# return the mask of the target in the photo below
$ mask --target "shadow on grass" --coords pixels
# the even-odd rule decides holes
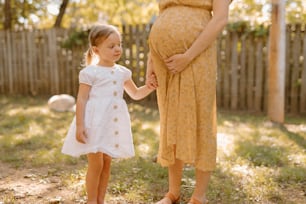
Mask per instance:
[[[14,103],[10,103],[1,97],[1,117],[6,118],[6,119],[0,121],[0,147],[1,161],[10,163],[12,166],[25,168],[31,166],[38,167],[44,165],[48,165],[57,166],[61,162],[69,164],[75,163],[75,159],[64,157],[60,152],[63,139],[67,131],[67,128],[72,118],[73,113],[56,113],[49,110],[46,105],[46,99],[42,98],[35,99],[33,98],[27,98],[28,100],[16,98]]]
[[[306,139],[301,135],[300,134],[289,131],[285,126],[280,126],[280,130],[286,134],[288,138],[295,142],[296,144],[304,149],[306,149]]]
[[[287,152],[285,148],[276,146],[264,145],[259,145],[254,141],[242,141],[237,144],[237,147],[236,152],[238,156],[243,158],[249,161],[255,166],[280,167],[281,166],[288,165]]]

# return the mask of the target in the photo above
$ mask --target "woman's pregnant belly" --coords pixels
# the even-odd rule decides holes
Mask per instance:
[[[163,11],[152,26],[150,34],[150,44],[152,49],[163,57],[169,57],[175,54],[182,53],[186,51],[191,45],[200,33],[205,27],[207,23],[211,18],[211,13],[207,10],[190,7],[182,6],[173,6]]]

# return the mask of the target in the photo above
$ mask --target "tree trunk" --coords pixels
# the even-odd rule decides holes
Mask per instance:
[[[56,19],[55,23],[53,27],[58,28],[62,27],[61,26],[62,20],[65,13],[66,8],[69,2],[69,0],[63,0],[60,7],[59,13]]]
[[[3,10],[4,14],[4,29],[7,30],[11,29],[12,25],[11,7],[11,3],[10,0],[5,0],[4,11]]]

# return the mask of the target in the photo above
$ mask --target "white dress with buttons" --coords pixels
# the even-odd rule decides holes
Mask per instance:
[[[123,66],[117,64],[112,67],[106,67],[95,65],[88,66],[79,72],[79,82],[90,85],[91,89],[89,94],[89,98],[85,110],[85,127],[88,138],[86,144],[79,143],[76,139],[76,123],[75,116],[72,122],[63,145],[62,153],[77,157],[84,154],[102,152],[114,158],[124,158],[131,157],[135,155],[132,135],[131,130],[130,118],[126,102],[123,98],[124,88],[124,82],[131,77],[131,71]]]

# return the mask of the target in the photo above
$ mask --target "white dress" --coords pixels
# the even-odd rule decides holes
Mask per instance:
[[[79,83],[89,84],[91,88],[85,110],[85,127],[88,138],[86,144],[79,143],[76,139],[76,119],[74,118],[71,124],[62,148],[62,153],[77,157],[84,154],[102,152],[114,158],[125,158],[135,156],[131,127],[130,118],[126,102],[123,98],[124,88],[124,82],[131,77],[131,71],[123,66],[117,64],[112,67],[106,67],[95,65],[88,66],[79,72]]]

